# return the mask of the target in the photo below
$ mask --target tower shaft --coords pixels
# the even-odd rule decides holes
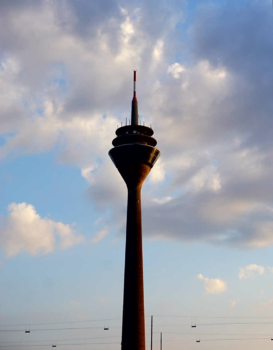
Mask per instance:
[[[123,320],[122,329],[122,350],[145,350],[145,328],[144,305],[144,294],[143,271],[142,237],[141,199],[141,184],[138,187],[128,190],[127,222],[126,235],[125,271],[124,278]]]

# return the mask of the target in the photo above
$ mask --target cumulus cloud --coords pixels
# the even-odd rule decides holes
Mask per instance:
[[[164,42],[163,40],[158,40],[154,48],[153,52],[153,56],[156,61],[160,60],[163,52]]]
[[[159,204],[163,204],[168,202],[172,200],[172,197],[170,196],[166,196],[168,197],[158,198],[154,198],[154,202]]]
[[[57,150],[59,162],[77,166],[88,185],[88,194],[97,211],[109,208],[116,222],[121,222],[124,215],[122,204],[126,195],[126,187],[107,155],[117,125],[129,117],[132,86],[129,72],[137,67],[139,108],[141,119],[153,124],[161,155],[147,182],[143,219],[145,227],[144,234],[150,237],[187,241],[201,240],[213,243],[252,248],[261,248],[273,244],[272,176],[273,172],[272,111],[272,98],[273,78],[271,57],[273,51],[272,20],[265,1],[253,1],[241,11],[231,3],[212,6],[201,5],[197,10],[194,23],[185,34],[191,41],[187,47],[181,45],[181,33],[178,26],[188,20],[183,10],[184,1],[179,2],[180,12],[173,1],[130,3],[121,5],[114,1],[104,0],[98,2],[67,0],[56,2],[40,0],[6,1],[0,3],[1,54],[0,65],[0,133],[1,137],[0,160],[13,156]]]
[[[178,79],[180,77],[180,73],[182,73],[185,69],[182,65],[176,62],[172,65],[168,67],[168,73],[171,73],[172,74],[174,78]]]
[[[32,255],[52,253],[56,248],[63,249],[67,249],[83,241],[83,237],[77,234],[71,225],[64,224],[61,222],[56,222],[48,218],[41,218],[32,205],[25,203],[11,203],[8,207],[8,216],[1,220],[0,231],[0,246],[6,253],[9,258],[25,252]]]
[[[264,274],[265,272],[265,268],[262,266],[260,266],[255,264],[251,264],[245,267],[241,267],[239,270],[239,278],[242,279],[246,279],[251,277],[255,277],[255,276]]]
[[[154,167],[149,175],[149,181],[152,183],[156,183],[164,181],[166,173],[166,172],[164,168],[164,164],[163,164],[161,159],[159,158],[156,163]]]
[[[202,281],[205,287],[206,292],[210,294],[217,294],[225,292],[227,288],[227,283],[220,279],[212,279],[205,277],[201,274],[198,274],[197,278],[201,281]]]

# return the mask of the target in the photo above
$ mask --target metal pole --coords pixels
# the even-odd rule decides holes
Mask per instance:
[[[160,350],[162,350],[162,331],[160,334]]]
[[[153,316],[151,316],[151,350],[152,350],[153,346]]]

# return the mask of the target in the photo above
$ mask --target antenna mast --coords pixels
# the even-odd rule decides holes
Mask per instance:
[[[134,70],[134,85],[133,98],[132,103],[131,120],[131,125],[138,125],[138,103],[136,95],[136,70]]]

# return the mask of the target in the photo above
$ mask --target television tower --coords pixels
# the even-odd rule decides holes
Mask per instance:
[[[139,125],[138,118],[138,103],[136,95],[136,71],[134,71],[134,91],[132,103],[131,120],[131,124],[122,126],[115,131],[117,136],[112,142],[114,147],[109,151],[109,155],[115,165],[123,178],[127,186],[128,192],[127,221],[124,284],[122,335],[121,350],[145,350],[145,327],[144,304],[143,262],[142,243],[141,191],[142,185],[159,156],[160,152],[156,147],[157,141],[152,137],[153,133],[152,129],[143,125]]]

